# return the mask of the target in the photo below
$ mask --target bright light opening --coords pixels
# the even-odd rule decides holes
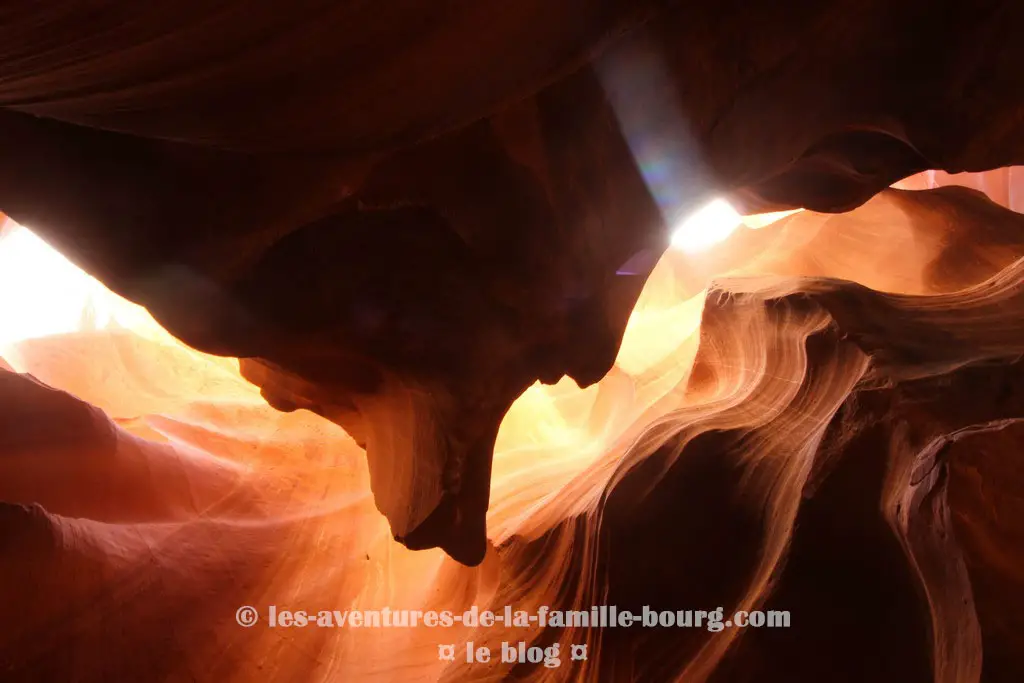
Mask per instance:
[[[700,252],[727,239],[737,227],[742,224],[743,218],[726,200],[718,198],[710,202],[685,219],[674,231],[671,238],[672,247],[688,253]]]
[[[0,354],[10,352],[11,345],[25,340],[83,331],[104,329],[114,325],[130,328],[143,337],[163,340],[169,337],[143,308],[120,298],[95,279],[76,266],[31,231],[0,216],[0,335]]]
[[[99,318],[93,322],[101,326],[107,322],[108,312],[96,310],[91,306],[95,287],[90,277],[74,266],[37,236],[25,229],[8,225],[8,231],[0,240],[0,345],[22,340],[70,332],[83,328],[83,317],[91,312]]]

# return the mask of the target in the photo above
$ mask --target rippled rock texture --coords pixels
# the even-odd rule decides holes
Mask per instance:
[[[713,191],[728,193],[747,213],[798,206],[834,212],[852,208],[901,177],[926,169],[981,170],[1024,162],[1021,120],[1024,5],[1010,0],[947,4],[940,13],[929,0],[856,2],[558,2],[419,2],[400,0],[373,3],[184,0],[166,6],[112,0],[39,7],[17,2],[0,11],[0,210],[31,227],[120,294],[147,307],[172,334],[204,352],[248,359],[243,370],[280,409],[308,408],[341,425],[366,448],[376,500],[397,538],[411,548],[439,547],[468,565],[483,559],[494,439],[513,400],[537,380],[594,383],[610,370],[631,310],[672,226]]]
[[[414,552],[396,545],[370,494],[371,472],[357,443],[338,427],[308,412],[277,412],[239,375],[237,363],[196,353],[153,326],[142,333],[116,328],[21,342],[6,351],[10,364],[33,374],[0,373],[4,438],[0,474],[4,552],[0,558],[5,624],[0,644],[5,680],[365,680],[754,681],[1016,681],[1021,673],[1020,564],[1013,550],[1019,537],[1020,358],[1024,352],[1024,218],[963,187],[886,191],[851,213],[833,215],[799,212],[759,230],[744,230],[698,257],[671,252],[658,264],[631,318],[613,372],[591,388],[533,386],[514,403],[497,437],[487,556],[479,567],[467,568],[437,550]],[[624,609],[785,609],[792,614],[792,628],[707,631],[696,629],[289,629],[236,626],[233,612],[242,604],[307,606],[311,609],[468,609],[471,605],[570,608],[612,603]],[[504,641],[589,643],[590,659],[551,668],[438,662],[437,645],[466,640],[496,648]]]
[[[0,10],[0,210],[31,228],[154,320],[5,345],[0,369],[0,680],[566,680],[1020,681],[1019,481],[1015,462],[1024,252],[1015,169],[977,182],[996,202],[963,188],[922,189],[950,179],[940,171],[886,190],[894,181],[933,168],[950,174],[1024,163],[1023,4],[1012,2],[64,2],[49,8],[14,3]],[[794,628],[774,631],[243,630],[232,621],[239,604],[463,609],[471,605],[773,608],[794,613]],[[747,212],[808,207],[760,230],[742,229],[710,252],[662,257],[672,227],[715,192]],[[592,656],[559,669],[446,666],[437,659],[437,643],[589,642]]]

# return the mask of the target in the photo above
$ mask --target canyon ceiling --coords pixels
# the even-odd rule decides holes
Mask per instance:
[[[170,335],[161,350],[117,336],[83,346],[98,367],[120,367],[132,380],[58,367],[77,338],[34,340],[0,375],[0,617],[22,628],[0,628],[0,680],[282,680],[921,681],[1020,681],[1024,665],[1024,556],[1024,470],[1016,460],[1024,416],[1024,219],[1005,202],[962,187],[889,188],[920,171],[981,172],[1024,164],[1024,4],[1013,0],[624,1],[198,0],[158,3],[77,0],[44,6],[18,1],[0,8],[0,208],[119,295],[144,307]],[[789,609],[803,624],[781,632],[530,633],[537,642],[592,642],[594,656],[580,668],[496,670],[438,663],[435,634],[276,633],[240,630],[230,616],[251,592],[283,602],[321,589],[346,606],[386,584],[374,571],[405,577],[399,592],[411,605],[602,604]],[[538,381],[559,386],[599,387],[586,429],[618,425],[588,462],[553,465],[543,492],[498,491],[502,430]],[[672,359],[630,371],[621,350],[644,287],[661,281],[697,312]],[[806,208],[759,230],[746,230],[703,255],[663,260],[674,225],[717,195],[747,214]],[[635,411],[621,414],[602,397],[615,382],[630,384]],[[192,410],[203,412],[206,436],[186,435]],[[179,380],[201,365],[205,380],[185,389]],[[263,431],[231,435],[239,415]],[[220,361],[233,358],[260,397]]]

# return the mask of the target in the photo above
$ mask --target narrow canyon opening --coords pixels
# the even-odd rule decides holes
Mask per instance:
[[[1018,504],[1012,390],[1015,364],[973,367],[977,360],[1019,357],[1023,219],[1024,172],[1009,168],[978,174],[912,176],[846,214],[791,211],[741,217],[723,201],[678,227],[631,313],[612,371],[583,390],[570,378],[530,387],[514,401],[497,434],[487,523],[489,551],[479,568],[464,567],[440,550],[410,550],[397,543],[373,500],[365,454],[345,429],[309,411],[279,412],[240,374],[238,360],[196,352],[166,331],[145,309],[116,295],[21,225],[7,220],[0,233],[0,258],[5,456],[0,462],[6,548],[4,609],[20,617],[3,642],[20,666],[102,680],[118,671],[165,667],[176,675],[208,664],[214,652],[231,680],[470,680],[477,662],[438,660],[438,642],[496,648],[511,639],[545,645],[588,646],[590,654],[565,680],[630,675],[641,681],[679,667],[703,680],[721,666],[758,667],[773,657],[747,649],[801,647],[824,623],[833,631],[815,647],[834,657],[867,631],[907,675],[948,666],[961,681],[980,674],[976,651],[982,638],[1013,667],[1017,659],[1004,638],[1005,594],[1019,579],[988,544],[1014,539],[1015,526],[1002,518]],[[580,626],[551,633],[535,624],[523,627],[242,629],[233,620],[233,605],[316,606],[316,610],[465,610],[508,605],[588,610],[591,604],[652,605],[787,609],[797,636],[750,630],[734,645],[721,634],[628,637]],[[936,468],[934,440],[942,441],[942,481],[916,472]],[[929,610],[946,650],[927,642]],[[562,669],[526,663],[540,681]],[[961,406],[959,395],[990,385]],[[939,554],[955,529],[952,556]]]
[[[0,11],[0,682],[264,683],[532,681],[538,683],[1019,683],[1024,672],[1024,165],[1023,3],[843,2],[608,0],[349,3],[323,0],[181,0],[171,3],[68,1],[44,8],[16,2]]]

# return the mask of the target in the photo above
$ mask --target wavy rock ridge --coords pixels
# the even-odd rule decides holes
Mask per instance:
[[[997,585],[1017,596],[1019,576],[988,539],[1013,537],[1019,524],[1000,510],[1013,511],[1020,491],[1013,444],[1024,406],[1019,395],[1024,261],[1018,260],[980,284],[953,293],[918,296],[883,294],[849,282],[821,279],[721,280],[709,291],[703,314],[700,344],[683,407],[652,424],[615,464],[613,473],[565,523],[534,541],[518,539],[505,545],[503,558],[524,570],[556,547],[562,556],[583,554],[551,587],[549,574],[501,592],[493,604],[555,600],[569,592],[574,609],[607,602],[639,611],[644,604],[672,610],[723,604],[728,615],[737,609],[788,609],[802,621],[792,629],[710,633],[661,631],[640,637],[613,629],[596,636],[584,630],[557,635],[563,643],[599,639],[601,657],[584,668],[586,680],[783,680],[1016,680],[1022,661],[1008,654],[1023,633],[1009,625],[993,595]],[[473,669],[464,666],[446,680],[474,680]],[[583,493],[576,487],[563,492],[566,505]],[[512,634],[486,635],[498,642]]]
[[[1024,350],[1024,219],[969,189],[889,190],[847,215],[798,213],[760,230],[743,231],[702,257],[668,256],[656,268],[632,320],[613,372],[590,390],[534,386],[515,403],[497,436],[488,554],[479,568],[464,567],[437,551],[412,552],[395,545],[369,491],[374,474],[356,443],[337,426],[304,412],[280,413],[267,406],[229,361],[204,356],[165,337],[153,340],[125,331],[88,332],[27,342],[12,348],[11,363],[100,406],[101,410],[26,375],[0,371],[2,417],[0,585],[19,586],[1,604],[0,669],[8,680],[327,680],[747,681],[1018,681],[1022,624],[1010,612],[1021,593],[1015,545],[1021,481],[1015,452],[1024,404],[1019,394]],[[313,629],[238,628],[231,616],[240,604],[310,605],[320,609],[394,608],[463,610],[474,605],[683,609],[774,609],[791,611],[792,628],[710,632],[694,629]],[[439,663],[437,644],[469,640],[481,646],[516,640],[589,644],[591,657],[553,669]],[[652,328],[672,338],[660,346],[632,346]],[[830,250],[841,236],[857,249]]]
[[[1024,164],[1023,4],[1017,0],[796,0],[413,1],[255,0],[73,1],[0,6],[0,209],[151,316],[142,327],[95,329],[3,346],[0,398],[0,681],[630,680],[1021,681],[1021,581],[1017,401],[1021,216],[956,187],[915,192],[952,174]],[[337,608],[450,608],[509,603],[556,606],[607,603],[689,609],[765,605],[793,611],[791,630],[695,631],[310,630],[240,629],[230,617],[240,604]],[[589,662],[557,669],[447,666],[436,658],[439,639],[485,643],[522,638],[590,644]],[[675,224],[712,195],[725,196],[744,212],[810,208],[757,231],[744,229],[701,256],[663,255]],[[1013,209],[1014,168],[977,185]],[[32,292],[18,282],[0,297]],[[927,168],[898,191],[885,188]]]
[[[341,425],[367,448],[376,498],[396,537],[414,548],[439,547],[468,565],[483,560],[494,442],[503,414],[534,381],[594,383],[611,371],[630,312],[676,221],[714,192],[727,195],[747,212],[800,207],[832,212],[852,209],[900,178],[925,169],[984,170],[1024,162],[1022,51],[1015,29],[1024,22],[1024,6],[1014,0],[947,3],[937,13],[934,1],[726,2],[611,1],[431,3],[391,0],[373,5],[304,0],[283,6],[275,0],[182,0],[166,7],[116,0],[0,10],[0,209],[34,230],[120,294],[147,307],[171,333],[204,352],[247,359],[245,371],[276,407],[310,409]]]

